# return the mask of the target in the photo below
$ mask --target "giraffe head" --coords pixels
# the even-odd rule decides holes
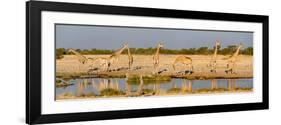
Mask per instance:
[[[163,48],[164,47],[163,43],[159,42],[161,43],[158,43],[157,48]]]
[[[122,45],[123,47],[124,48],[128,48],[128,42],[126,42]]]
[[[66,50],[68,51],[66,52],[70,53],[76,51],[74,49],[70,48]]]
[[[239,49],[243,47],[243,45],[241,41],[238,46]]]
[[[221,42],[218,40],[217,39],[215,45],[219,50],[221,46]]]

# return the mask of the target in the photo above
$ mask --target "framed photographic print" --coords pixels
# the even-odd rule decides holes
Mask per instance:
[[[224,13],[144,8],[97,5],[54,2],[28,1],[26,5],[26,36],[27,40],[26,57],[27,76],[26,87],[26,123],[30,124],[95,120],[144,117],[204,113],[267,109],[269,104],[268,99],[268,16]]]

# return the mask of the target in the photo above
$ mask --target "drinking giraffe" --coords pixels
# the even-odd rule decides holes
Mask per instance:
[[[81,71],[81,63],[83,65],[88,63],[93,60],[89,59],[91,58],[87,58],[78,52],[73,49],[68,49],[69,54],[70,53],[74,53],[80,64],[79,67],[79,71]]]
[[[185,66],[184,67],[188,66],[188,73],[191,74],[193,72],[192,59],[189,57],[182,55],[180,56],[178,56],[173,63],[173,65],[172,65],[174,70],[176,70],[176,66],[177,64],[181,64]]]

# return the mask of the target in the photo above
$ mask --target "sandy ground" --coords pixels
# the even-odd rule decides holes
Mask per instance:
[[[226,60],[225,60],[228,56],[218,55],[217,60],[217,73],[210,73],[210,67],[206,66],[210,63],[211,55],[188,55],[193,61],[194,72],[192,75],[188,75],[188,77],[225,77],[246,77],[248,78],[253,77],[253,57],[245,55],[239,55],[237,59],[237,67],[234,74],[225,74],[226,64]],[[73,74],[86,73],[89,69],[90,63],[81,65],[75,55],[64,55],[64,58],[56,60],[56,70],[57,74]],[[128,71],[128,70],[108,72],[102,71],[100,69],[99,73],[113,76],[116,75],[123,75],[127,72],[134,74],[151,74],[153,70],[152,57],[151,55],[133,55],[134,59],[133,67],[141,67],[141,69]],[[187,70],[188,68],[181,65],[177,65],[175,71],[173,70],[172,65],[176,57],[180,55],[160,55],[160,63],[159,70],[166,69],[168,70],[160,74],[163,75],[171,75],[178,76],[178,71]],[[118,62],[114,63],[111,67],[111,69],[115,69],[123,67],[128,67],[128,55],[121,55]],[[88,58],[109,57],[109,55],[84,55]],[[93,64],[93,67],[101,68],[99,64],[95,63],[97,64]]]

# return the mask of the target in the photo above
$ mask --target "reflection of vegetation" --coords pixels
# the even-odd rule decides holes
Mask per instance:
[[[68,92],[64,93],[63,93],[58,96],[65,97],[74,97],[74,95],[72,93]]]
[[[152,75],[154,76],[143,76],[143,79],[142,77],[144,84],[150,84],[161,83],[165,83],[171,81],[171,77],[167,76],[160,76],[154,75],[156,76]],[[136,75],[132,75],[131,77],[130,75],[127,81],[129,84],[139,84],[140,82],[140,77]]]
[[[82,93],[78,96],[81,97],[92,97],[97,96],[92,92],[88,93]]]
[[[236,88],[233,90],[238,91],[250,91],[254,89],[252,88]]]
[[[178,88],[172,88],[168,90],[167,89],[167,93],[177,93],[181,92],[182,89]]]
[[[115,89],[109,88],[107,88],[100,91],[100,93],[101,96],[111,96],[118,95],[122,95],[125,93],[123,92]]]
[[[178,49],[177,50],[171,49],[166,49],[164,48],[159,51],[163,54],[179,54],[198,55],[206,55],[213,54],[213,48],[203,47],[201,47],[199,48]],[[92,48],[94,49],[82,49],[84,50],[76,49],[77,53],[78,52],[85,55],[100,54],[110,54],[114,52],[114,50],[107,50]],[[149,55],[153,54],[156,50],[155,48],[150,47],[148,48],[130,48],[131,54],[138,54]],[[227,55],[232,55],[236,48],[236,45],[230,45],[225,48],[220,49],[218,50],[218,54]],[[58,59],[63,58],[63,55],[70,55],[74,53],[68,53],[66,49],[64,48],[57,48],[56,51],[56,58]],[[249,48],[242,49],[240,50],[241,54],[248,55],[253,55],[253,47],[247,47]],[[123,51],[124,55],[126,52],[127,51]]]
[[[154,90],[150,89],[144,89],[142,90],[144,95],[150,94],[153,95],[155,94]]]
[[[56,78],[56,83],[61,83],[62,81],[63,80],[57,79]]]
[[[201,88],[203,89],[199,89],[193,92],[197,93],[201,93],[204,92],[202,93],[211,92],[214,90],[206,88]]]
[[[61,88],[65,88],[69,86],[74,85],[73,83],[68,83],[60,82],[56,82],[56,87]]]
[[[203,89],[199,89],[193,92],[194,93],[206,93],[217,92],[221,92],[236,91],[236,92],[243,91],[252,91],[252,88],[235,88],[230,90],[225,88],[217,88],[213,89],[205,88],[201,88]]]

